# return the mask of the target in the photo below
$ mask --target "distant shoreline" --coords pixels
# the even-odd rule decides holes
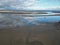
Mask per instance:
[[[16,11],[4,10],[0,10],[0,13],[6,13],[17,14],[47,14],[47,12],[31,12],[29,11],[30,12],[25,11],[27,12],[23,11]]]
[[[34,14],[40,14],[44,16],[46,15],[46,16],[50,15],[48,16],[60,16],[60,13],[56,13],[52,12],[51,13],[43,11],[39,12],[40,11],[22,11],[10,10],[0,10],[0,13],[5,14],[20,14],[24,15],[29,14],[27,15]]]

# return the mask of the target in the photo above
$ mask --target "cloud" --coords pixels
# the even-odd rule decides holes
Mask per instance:
[[[0,10],[4,9],[11,10],[30,10],[28,9],[33,10],[41,10],[52,9],[57,7],[58,8],[59,7],[60,8],[58,5],[59,3],[60,5],[59,1],[56,6],[56,4],[54,5],[51,3],[54,1],[51,0],[50,2],[48,1],[47,3],[47,0],[45,0],[45,3],[44,0],[0,0]]]
[[[0,3],[0,9],[2,5],[4,9],[11,9],[13,8],[18,9],[27,9],[27,7],[32,7],[30,6],[34,5],[35,0],[1,0]]]

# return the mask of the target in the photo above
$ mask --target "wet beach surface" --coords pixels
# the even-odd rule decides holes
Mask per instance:
[[[57,30],[55,26],[53,25],[55,24],[49,24],[51,23],[48,24],[42,24],[38,26],[27,26],[19,28],[10,28],[4,29],[0,29],[1,30],[0,33],[0,45],[34,45],[34,40],[35,42],[37,45],[38,45],[40,45],[36,43],[37,42],[41,42],[43,44],[39,44],[42,45],[60,45],[59,41],[60,43],[60,35],[59,37],[60,33],[60,30]],[[33,42],[33,43],[32,44],[32,42]]]
[[[49,18],[43,17],[43,18],[40,18],[38,17],[38,19],[32,18],[31,17],[25,17],[25,18],[23,16],[19,16],[14,14],[12,15],[11,14],[0,14],[0,45],[60,45],[60,26],[58,26],[60,24],[56,25],[56,23],[43,23],[41,21],[45,22],[44,21],[51,21],[51,20],[53,21],[52,19],[53,19],[53,16],[52,19],[49,17]],[[57,18],[54,17],[54,19],[56,19],[56,20],[54,20],[54,21],[58,21],[58,19],[60,20],[60,18],[57,19]],[[49,19],[49,20],[46,20]],[[57,17],[57,16],[56,17]],[[41,19],[41,20],[40,19]],[[40,21],[39,21],[40,20]]]

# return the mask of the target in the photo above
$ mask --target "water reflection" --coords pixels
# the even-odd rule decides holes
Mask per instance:
[[[60,16],[37,16],[37,17],[35,16],[39,14],[33,15],[32,13],[33,17],[30,17],[22,16],[22,14],[0,14],[0,28],[7,27],[21,27],[27,25],[31,25],[29,26],[34,25],[40,25],[42,23],[52,23],[59,22],[60,20]]]

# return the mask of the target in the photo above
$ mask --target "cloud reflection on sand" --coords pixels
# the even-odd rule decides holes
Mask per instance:
[[[0,14],[0,28],[7,27],[19,27],[28,25],[32,26],[30,25],[40,25],[40,23],[52,23],[55,22],[53,23],[58,22],[60,21],[60,16],[45,16],[33,17],[25,17],[20,15],[12,14]]]

